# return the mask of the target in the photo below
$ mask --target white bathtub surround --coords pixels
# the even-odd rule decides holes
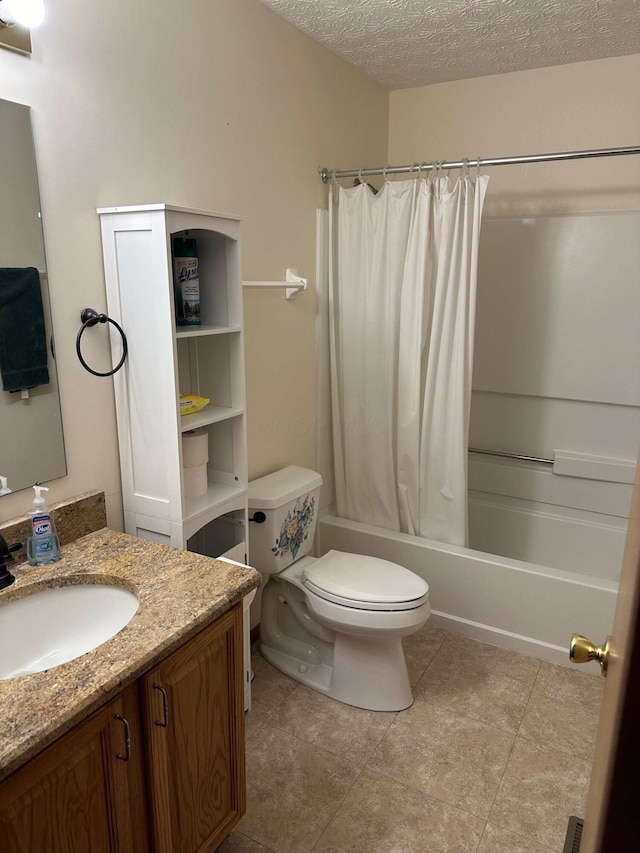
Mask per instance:
[[[536,456],[552,460],[553,464],[527,464],[485,455],[469,455],[469,544],[474,549],[601,578],[617,579],[620,569],[640,432],[640,374],[631,367],[640,361],[640,340],[635,319],[640,311],[640,292],[638,288],[640,211],[485,219],[483,223],[479,259],[476,337],[469,447]]]
[[[604,461],[600,457],[573,459],[570,466],[568,455],[560,451],[553,454],[555,462],[553,466],[519,462],[471,453],[469,457],[469,544],[473,549],[547,567],[615,581],[620,575],[632,486],[622,480],[627,478],[628,466],[619,460]],[[607,477],[618,476],[619,483],[596,478],[607,470]]]
[[[376,196],[364,183],[352,189],[339,188],[337,207],[330,201],[332,256],[329,291],[333,429],[337,507],[340,516],[457,544],[467,543],[467,453],[474,338],[478,243],[481,215],[488,177],[461,175],[453,185],[447,178],[386,183]]]
[[[429,621],[430,625],[555,663],[568,664],[568,652],[571,633],[577,632],[590,637],[604,638],[611,630],[618,586],[615,581],[598,579],[574,572],[562,571],[421,538],[323,514],[319,524],[320,553],[332,549],[375,556],[398,563],[424,578],[429,585],[433,609]],[[598,664],[590,664],[580,669],[599,673]]]

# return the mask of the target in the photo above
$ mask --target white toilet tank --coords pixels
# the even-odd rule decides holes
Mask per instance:
[[[319,495],[322,479],[316,471],[296,466],[290,466],[250,482],[248,489],[249,519],[262,512],[266,516],[263,522],[249,521],[249,539],[250,563],[260,572],[270,574],[279,572],[308,553],[313,543],[317,519]]]

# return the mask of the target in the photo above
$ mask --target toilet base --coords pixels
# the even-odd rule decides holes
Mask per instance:
[[[322,662],[313,664],[269,646],[267,642],[261,642],[260,651],[264,658],[282,672],[305,685],[345,704],[373,711],[400,711],[412,706],[413,697],[400,638],[385,639],[381,641],[344,635],[337,635],[334,648],[333,665]]]
[[[261,643],[260,652],[265,659],[281,672],[315,690],[328,695],[331,683],[332,667],[326,664],[307,664],[290,655]]]
[[[260,650],[264,658],[285,674],[305,685],[343,703],[364,709],[390,712],[404,710],[412,705],[413,699],[401,638],[419,629],[427,620],[430,610],[427,602],[414,610],[386,614],[382,623],[379,614],[362,611],[363,624],[358,624],[357,611],[352,611],[347,626],[341,618],[343,608],[331,603],[310,598],[302,583],[302,572],[305,563],[313,558],[305,558],[277,575],[271,575],[263,590],[261,610],[261,639]],[[367,624],[373,619],[375,625]]]

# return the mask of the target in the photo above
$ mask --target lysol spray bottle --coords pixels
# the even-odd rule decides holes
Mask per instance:
[[[201,325],[200,311],[199,269],[196,240],[192,238],[175,237],[173,242],[174,283],[176,306],[176,320],[178,325]]]

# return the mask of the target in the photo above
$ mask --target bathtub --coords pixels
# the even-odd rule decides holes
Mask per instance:
[[[429,624],[479,640],[555,663],[568,664],[568,650],[572,632],[579,632],[598,644],[611,632],[618,586],[617,582],[546,567],[428,540],[324,514],[319,518],[318,553],[323,554],[332,549],[375,556],[398,563],[420,575],[429,583],[432,611]],[[599,672],[598,664],[594,663],[579,667],[584,671]]]

